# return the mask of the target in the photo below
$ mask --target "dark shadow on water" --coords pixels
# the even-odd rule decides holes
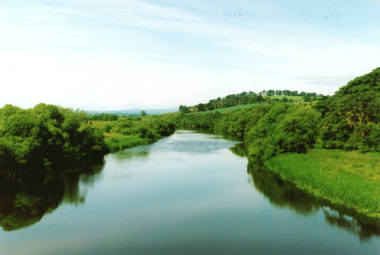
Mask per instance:
[[[32,225],[40,221],[45,214],[51,213],[59,207],[63,203],[67,203],[75,205],[83,204],[85,201],[85,193],[81,192],[80,188],[80,184],[87,186],[92,186],[97,177],[101,172],[103,168],[103,163],[98,165],[85,167],[81,170],[81,174],[72,174],[63,178],[55,178],[48,182],[35,180],[27,183],[14,183],[3,181],[0,184],[0,225],[4,231],[12,231],[24,228]]]
[[[251,159],[248,164],[247,169],[248,174],[252,177],[251,179],[255,188],[269,199],[270,203],[278,207],[284,208],[288,208],[298,213],[298,214],[308,216],[314,214],[319,210],[320,206],[316,203],[308,196],[299,190],[295,188],[293,184],[289,182],[285,182],[271,172],[265,169],[261,163],[257,161]]]

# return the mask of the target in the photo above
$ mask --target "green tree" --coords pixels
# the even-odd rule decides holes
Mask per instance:
[[[380,117],[380,67],[367,74],[359,77],[351,81],[345,86],[341,87],[332,97],[324,97],[315,104],[314,108],[321,112],[323,119],[321,137],[323,147],[328,148],[360,149],[365,150],[379,150],[379,144],[372,141],[378,141]],[[370,137],[373,139],[368,139]]]

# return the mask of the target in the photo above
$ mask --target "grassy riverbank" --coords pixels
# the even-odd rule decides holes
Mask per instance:
[[[363,154],[357,151],[330,150],[316,149],[304,154],[286,154],[278,155],[264,162],[267,167],[274,172],[279,175],[282,179],[291,181],[300,189],[316,197],[327,201],[335,205],[342,206],[356,213],[376,219],[380,219],[380,173],[379,169],[380,157],[380,153],[369,153]]]
[[[152,143],[152,140],[148,138],[142,138],[137,136],[131,135],[124,135],[116,133],[111,134],[107,133],[105,133],[105,138],[106,136],[105,143],[112,153],[113,152],[121,150],[138,146],[142,145],[146,145]]]
[[[125,135],[118,133],[110,133],[104,132],[105,139],[105,143],[112,153],[113,152],[118,151],[123,149],[135,147],[140,145],[144,145],[152,143],[152,141],[148,138],[143,138],[139,137],[136,135]],[[95,121],[97,120],[93,121],[92,122],[91,126],[94,127],[104,130],[105,125],[115,125],[117,121]],[[82,124],[82,128],[89,125],[87,124]]]
[[[171,122],[169,118],[164,116],[148,116],[150,117],[136,118],[121,118],[115,121],[92,121],[91,126],[101,129],[105,137],[105,143],[108,148],[112,152],[124,149],[152,143],[164,137],[171,135],[175,130],[175,124]],[[87,124],[83,124],[82,128],[89,125]]]

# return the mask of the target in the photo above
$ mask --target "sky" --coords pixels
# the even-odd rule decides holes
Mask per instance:
[[[87,110],[160,109],[176,108],[180,105],[193,105],[231,94],[251,91],[258,92],[271,89],[304,91],[331,95],[350,80],[370,72],[380,66],[380,1],[276,0],[236,0],[232,1],[192,0],[90,0],[0,0],[0,107],[10,104],[26,109],[31,108],[42,102],[75,109]]]

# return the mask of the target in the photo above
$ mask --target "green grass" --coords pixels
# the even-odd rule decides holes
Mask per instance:
[[[358,214],[379,220],[380,216],[380,153],[371,153],[363,154],[357,151],[352,151],[315,149],[305,154],[287,154],[279,155],[264,162],[267,167],[278,175],[283,179],[291,181],[300,189],[318,198],[320,198],[335,205],[342,206]]]
[[[129,135],[131,136],[115,133],[111,134],[107,133],[104,133],[106,137],[105,142],[112,152],[113,152],[128,148],[137,147],[135,146],[150,144],[151,140],[148,138],[142,138],[135,136]]]

